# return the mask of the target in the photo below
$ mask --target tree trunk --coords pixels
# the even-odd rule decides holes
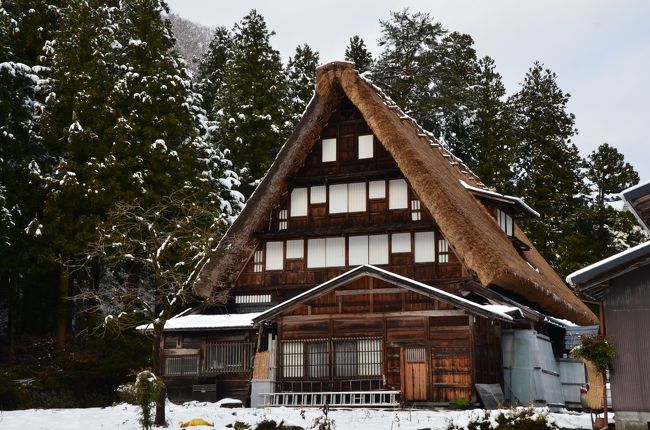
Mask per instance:
[[[164,324],[161,326],[154,324],[154,333],[152,351],[152,365],[155,375],[160,379],[161,387],[162,387],[156,404],[156,409],[154,423],[157,426],[165,427],[166,425],[165,409],[166,397],[166,387],[162,379],[162,369],[160,351]]]
[[[57,326],[57,346],[59,350],[64,350],[65,348],[67,329],[67,311],[69,288],[70,273],[68,267],[64,265],[61,269],[59,281],[59,308]]]

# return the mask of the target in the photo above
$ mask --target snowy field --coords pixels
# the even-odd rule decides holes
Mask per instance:
[[[138,421],[138,407],[122,404],[111,407],[103,408],[0,411],[0,430],[94,430],[98,429],[137,430],[141,428]],[[451,419],[458,425],[465,425],[471,416],[479,414],[483,410],[456,411],[412,410],[347,409],[331,411],[329,417],[334,420],[336,430],[391,430],[446,429]],[[296,425],[308,429],[312,426],[313,420],[323,414],[319,409],[275,408],[262,408],[258,409],[242,408],[233,409],[221,408],[212,403],[192,402],[181,405],[168,404],[167,417],[170,429],[179,429],[179,421],[186,421],[196,418],[202,418],[213,424],[215,427],[199,426],[189,428],[198,430],[213,429],[221,430],[230,429],[235,421],[242,421],[254,425],[266,419],[271,419],[277,422],[284,420],[285,424]],[[587,429],[591,427],[589,415],[576,413],[552,413],[548,416],[561,428],[571,429],[578,428]]]

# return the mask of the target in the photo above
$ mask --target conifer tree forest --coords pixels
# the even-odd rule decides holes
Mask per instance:
[[[273,31],[259,12],[253,9],[236,24],[211,30],[211,41],[197,58],[190,58],[176,42],[165,0],[0,0],[0,342],[3,360],[16,354],[34,337],[51,339],[52,350],[61,353],[79,348],[91,349],[96,341],[83,334],[101,318],[90,314],[79,293],[101,289],[124,276],[125,264],[116,269],[90,257],[100,231],[110,230],[114,208],[120,204],[146,212],[177,193],[214,214],[217,236],[237,215],[300,118],[313,93],[319,53],[305,43],[299,44],[285,64],[273,43]],[[477,56],[472,36],[447,29],[430,15],[406,9],[391,13],[381,22],[380,51],[373,57],[362,38],[353,34],[341,52],[411,116],[478,174],[484,183],[502,193],[520,196],[542,215],[520,225],[561,276],[634,245],[643,239],[631,215],[611,207],[617,193],[639,181],[638,175],[615,147],[605,143],[583,157],[571,140],[576,135],[575,118],[566,108],[571,96],[558,86],[558,78],[546,64],[532,63],[517,92],[508,95],[493,58]],[[97,358],[116,374],[125,371],[103,356]],[[129,264],[146,287],[146,269]],[[101,342],[130,342],[124,336]]]

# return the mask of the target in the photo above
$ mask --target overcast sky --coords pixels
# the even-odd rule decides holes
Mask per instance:
[[[168,0],[170,7],[181,16],[208,26],[222,25],[230,28],[252,9],[256,9],[265,17],[268,27],[277,33],[272,38],[272,45],[280,51],[285,62],[298,44],[307,43],[320,53],[322,62],[342,59],[350,36],[357,34],[362,37],[374,55],[378,54],[379,20],[388,20],[389,12],[409,7],[414,11],[427,12],[449,30],[464,32],[473,36],[478,56],[488,55],[495,59],[497,67],[510,94],[517,91],[527,70],[538,59],[557,74],[560,87],[572,96],[568,108],[575,116],[579,134],[573,139],[585,157],[600,144],[606,142],[618,148],[639,173],[642,181],[650,181],[650,146],[645,129],[650,123],[650,0],[488,0],[356,1],[352,0],[308,1],[289,0],[263,1]]]

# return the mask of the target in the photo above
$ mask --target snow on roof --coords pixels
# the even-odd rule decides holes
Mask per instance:
[[[253,327],[253,319],[262,314],[258,312],[256,313],[230,314],[212,315],[197,314],[191,315],[178,316],[170,319],[166,322],[164,330],[167,331],[190,330],[224,329],[229,328],[248,328]],[[139,330],[149,330],[151,325],[145,326],[144,325],[137,328]]]
[[[421,289],[430,291],[441,297],[447,297],[451,300],[462,303],[468,308],[478,309],[491,314],[501,319],[510,320],[514,320],[513,316],[508,314],[507,312],[519,311],[520,316],[524,314],[519,308],[515,307],[495,305],[482,305],[471,301],[462,297],[397,274],[380,268],[375,266],[366,264],[366,265],[359,266],[332,279],[279,304],[259,314],[261,316],[256,318],[256,322],[260,322],[268,315],[272,315],[278,310],[286,307],[291,304],[300,302],[302,298],[307,297],[311,295],[318,290],[322,290],[335,283],[340,279],[347,277],[354,272],[361,272],[367,269],[388,275],[391,277],[400,279],[406,283],[411,284]]]
[[[579,283],[587,281],[597,275],[624,264],[643,256],[650,254],[650,241],[648,241],[609,257],[591,265],[569,274],[566,278],[567,283],[573,286]]]
[[[633,201],[650,193],[650,181],[646,181],[624,190],[619,195],[625,203],[625,205],[635,217],[642,227],[643,226],[650,233],[650,225],[647,218],[648,214],[646,214],[646,219]]]
[[[490,190],[475,187],[468,184],[462,180],[460,180],[461,183],[467,190],[476,192],[485,195],[507,200],[519,206],[523,209],[528,212],[532,215],[536,217],[540,217],[540,214],[528,205],[519,197],[506,195]]]

